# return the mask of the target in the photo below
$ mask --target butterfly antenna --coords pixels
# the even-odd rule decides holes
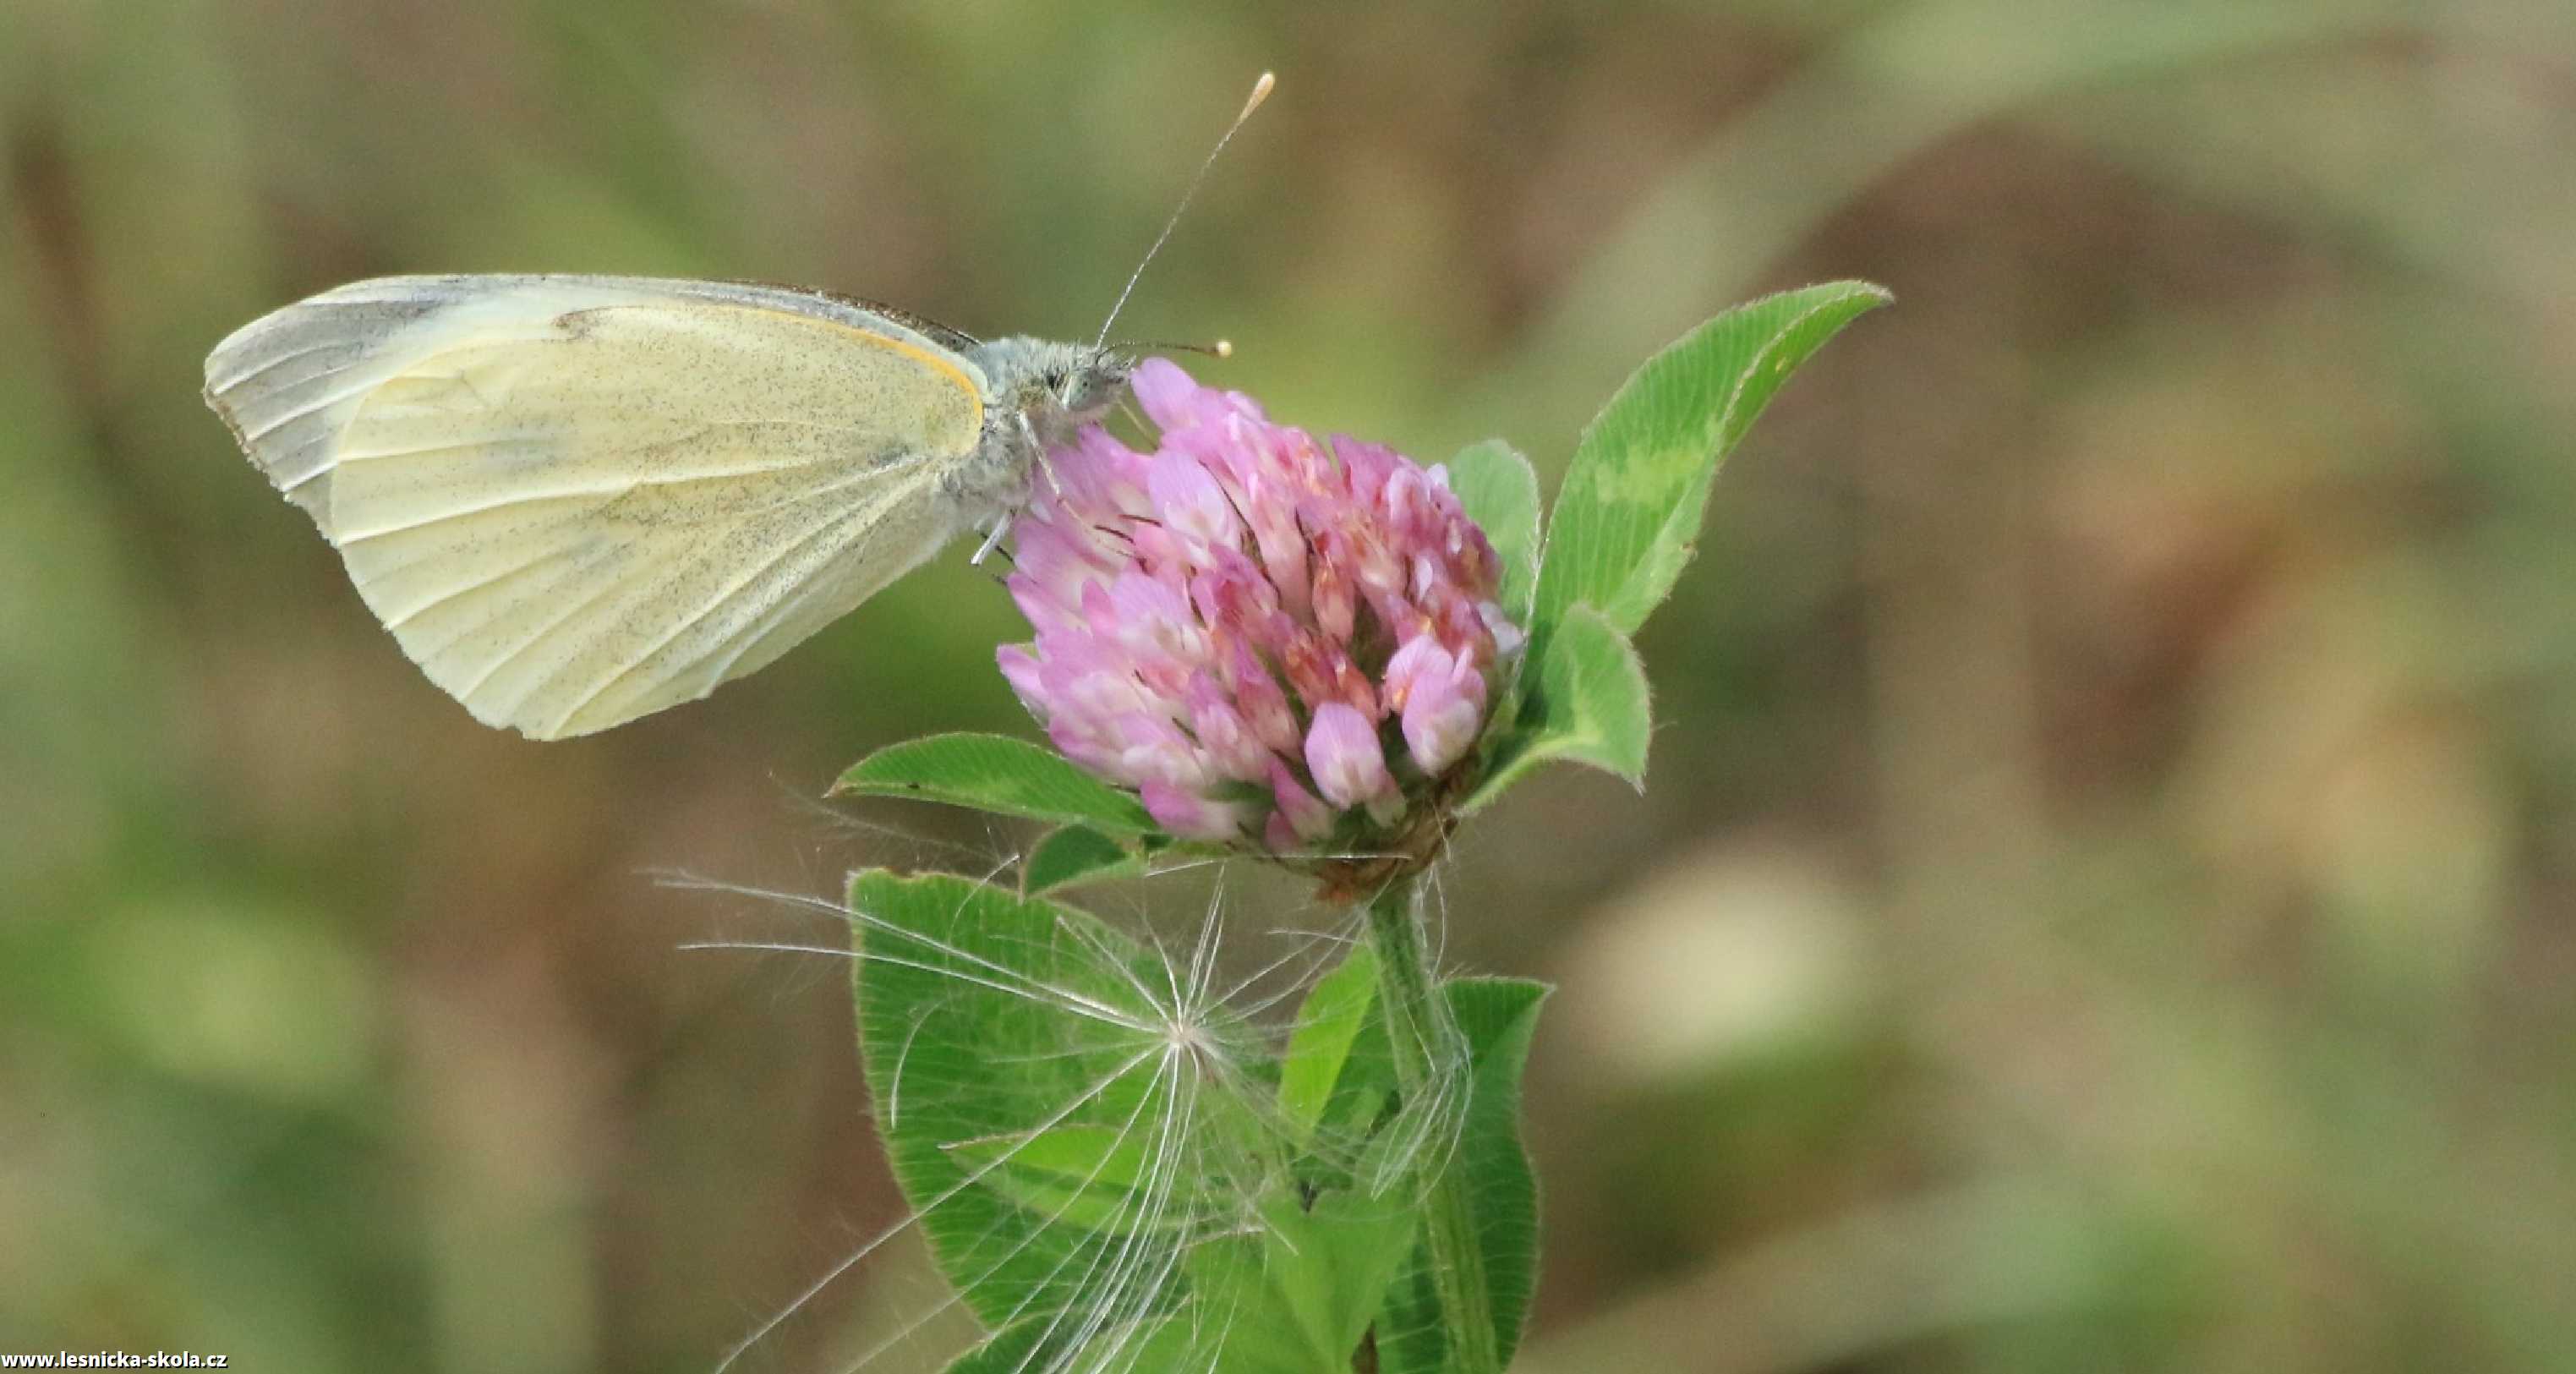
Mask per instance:
[[[1124,340],[1108,346],[1126,352],[1147,352],[1182,351],[1220,359],[1230,358],[1234,352],[1230,340],[1219,339],[1207,344],[1164,341]]]
[[[1257,80],[1244,106],[1201,164],[1157,237],[1126,283],[1103,324],[1095,341],[1095,349],[1104,346],[1109,332],[1144,272],[1168,240],[1216,160],[1251,115],[1267,97],[1275,86],[1275,74],[1264,71]]]

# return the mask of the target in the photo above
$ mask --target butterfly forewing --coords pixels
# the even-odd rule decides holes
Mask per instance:
[[[936,482],[943,465],[974,451],[981,429],[983,377],[966,358],[904,326],[839,299],[775,287],[592,277],[385,278],[324,294],[258,321],[226,341],[208,361],[208,393],[257,463],[338,545],[361,595],[429,676],[485,721],[544,739],[591,732],[697,696],[764,664],[928,556],[957,531]]]

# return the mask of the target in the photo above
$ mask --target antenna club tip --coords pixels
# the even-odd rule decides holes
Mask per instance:
[[[1249,117],[1275,86],[1275,74],[1266,70],[1260,75],[1247,102],[1201,164],[1182,194],[1172,213],[1117,297],[1095,340],[1095,348],[1105,346],[1109,332],[1147,267],[1161,250],[1216,159]],[[1221,345],[1216,351],[1218,357],[1227,356],[1229,346]]]
[[[1213,345],[1213,352],[1218,359],[1229,359],[1233,354],[1234,350],[1231,341],[1222,338],[1215,341]]]

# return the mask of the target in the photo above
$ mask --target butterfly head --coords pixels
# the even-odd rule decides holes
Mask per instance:
[[[1048,374],[1049,387],[1066,416],[1077,426],[1097,421],[1124,396],[1137,359],[1114,349],[1079,350],[1079,355]]]
[[[1044,447],[1063,443],[1084,426],[1099,421],[1124,397],[1136,359],[1124,350],[1016,337],[985,342],[973,355],[989,382],[988,405],[1007,417],[1006,424],[1024,425]]]

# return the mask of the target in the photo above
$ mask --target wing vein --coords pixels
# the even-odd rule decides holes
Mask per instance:
[[[553,491],[511,492],[481,504],[442,511],[413,520],[354,533],[342,532],[339,542],[343,546],[423,529],[449,521],[516,507],[592,497],[618,498],[642,490],[665,488],[703,482],[737,480],[746,475],[762,472],[788,471],[808,463],[788,463],[773,468],[716,471],[633,478]],[[862,478],[876,474],[865,470],[850,476]],[[823,490],[838,490],[842,483],[836,482]]]
[[[464,596],[477,593],[524,574],[566,555],[563,549],[549,546],[535,558],[474,582],[442,592],[424,603],[406,610],[397,616],[380,616],[386,629],[397,633],[421,615]]]
[[[577,601],[573,607],[543,624],[489,664],[468,683],[458,688],[455,694],[462,700],[470,701],[498,672],[516,661],[567,623],[591,610],[608,597],[631,588],[614,580],[608,580],[598,591]],[[543,686],[542,677],[511,703],[508,711],[495,714],[514,715],[521,704]]]
[[[275,417],[255,428],[244,430],[242,438],[245,445],[253,444],[298,419],[326,409],[376,388],[387,379],[370,376],[361,381]]]
[[[462,440],[339,453],[333,458],[336,465],[503,445],[560,442],[565,436],[540,429],[513,433],[488,435]],[[647,450],[671,448],[714,431],[783,428],[795,428],[837,433],[857,433],[847,421],[831,422],[801,419],[764,417],[751,419],[710,419],[698,422],[696,429],[682,439],[665,440],[644,446]],[[737,470],[741,472],[775,471],[800,464],[791,462]]]
[[[760,579],[764,578],[781,563],[838,524],[864,528],[905,494],[899,492],[860,511],[835,509],[711,597],[695,611],[677,621],[623,667],[586,689],[551,726],[558,735],[574,718],[641,669],[672,642],[702,624]]]
[[[218,394],[230,392],[293,361],[320,353],[353,346],[346,340],[334,339],[325,342],[291,350],[219,381],[209,381],[209,391]]]

